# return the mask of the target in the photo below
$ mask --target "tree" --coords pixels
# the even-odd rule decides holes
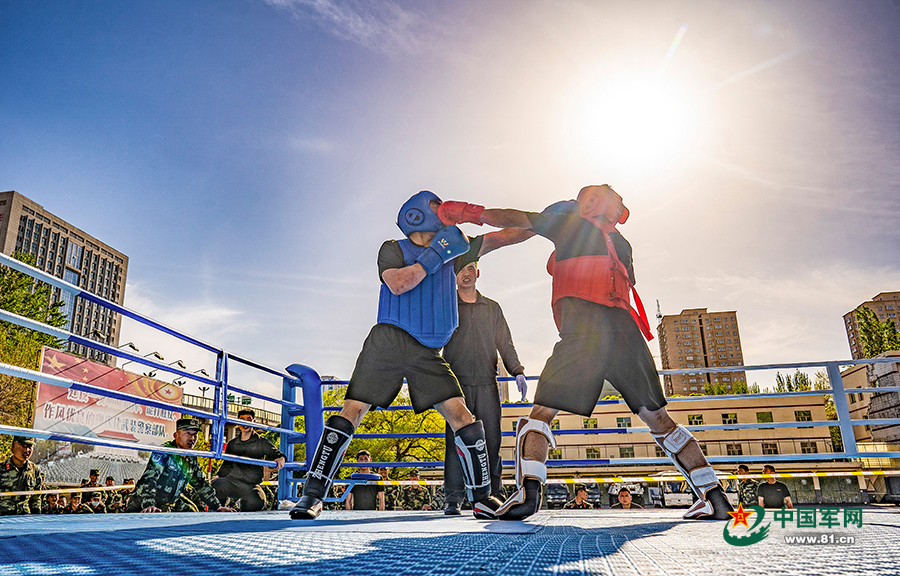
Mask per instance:
[[[808,375],[798,370],[792,375],[790,373],[783,377],[780,372],[776,373],[776,381],[775,392],[781,392],[809,391],[813,389],[813,384]]]
[[[895,350],[900,350],[900,335],[893,320],[889,318],[880,323],[874,311],[865,306],[860,306],[855,310],[859,332],[859,337],[865,358],[871,358],[888,351]]]
[[[68,320],[62,312],[63,302],[52,300],[52,287],[29,276],[5,266],[0,266],[0,308],[13,313],[56,327],[64,327]],[[63,342],[54,337],[9,323],[0,321],[0,362],[38,371],[42,346],[60,347]],[[15,426],[28,427],[32,424],[34,397],[36,386],[32,381],[0,375],[0,422]],[[35,262],[34,256],[16,252],[15,258],[32,266]],[[0,454],[6,453],[10,439],[4,436],[0,441]]]
[[[376,434],[438,433],[443,436],[435,438],[354,438],[347,450],[347,461],[351,461],[357,452],[362,449],[368,449],[374,462],[391,462],[444,461],[444,419],[433,409],[417,415],[410,410],[373,410],[369,411],[357,429],[355,434]],[[344,402],[346,387],[339,387],[334,390],[323,392],[323,406],[342,406]],[[407,393],[400,393],[391,406],[408,406],[412,403]],[[305,445],[296,445],[295,460],[305,461]],[[346,477],[357,470],[354,468],[342,468],[339,477]],[[295,429],[304,430],[304,419],[299,417],[295,421]]]
[[[736,394],[740,395],[747,394],[760,394],[760,389],[759,385],[755,383],[748,386],[744,380],[739,380],[734,382],[730,390],[724,382],[708,383],[704,386],[704,395],[725,395]]]

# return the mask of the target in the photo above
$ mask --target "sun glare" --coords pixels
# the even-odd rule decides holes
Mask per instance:
[[[693,151],[698,132],[696,107],[678,86],[662,78],[649,74],[645,76],[607,77],[601,82],[582,87],[575,96],[570,119],[570,145],[579,162],[610,170],[647,173],[658,172],[682,160]]]

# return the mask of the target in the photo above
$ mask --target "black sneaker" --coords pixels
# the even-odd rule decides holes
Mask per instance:
[[[318,517],[323,508],[323,501],[317,497],[309,495],[303,495],[299,500],[295,506],[290,510],[290,519],[314,519]]]
[[[446,502],[444,508],[444,515],[453,516],[457,516],[461,515],[460,504],[452,502]]]

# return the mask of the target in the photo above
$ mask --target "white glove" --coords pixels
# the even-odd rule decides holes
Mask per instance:
[[[527,402],[526,393],[527,395],[527,386],[526,379],[524,374],[518,374],[516,377],[516,384],[521,396],[520,402],[524,403]]]

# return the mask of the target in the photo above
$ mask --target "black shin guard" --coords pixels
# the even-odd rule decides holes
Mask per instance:
[[[476,421],[454,432],[457,452],[461,462],[464,474],[468,499],[474,503],[489,498],[491,488],[490,484],[491,480],[483,425],[482,421]]]
[[[354,427],[350,421],[339,415],[332,415],[326,422],[323,433],[314,456],[311,462],[311,469],[308,471],[302,494],[322,498],[326,495],[331,482],[341,463],[354,431]]]

